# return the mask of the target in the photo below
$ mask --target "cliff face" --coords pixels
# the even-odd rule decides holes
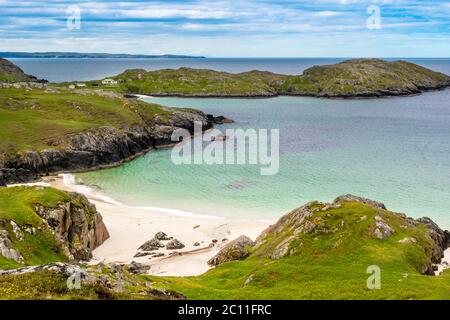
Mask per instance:
[[[13,188],[0,188],[0,269],[23,265],[35,265],[58,261],[86,261],[92,258],[92,251],[110,237],[101,215],[91,203],[82,195],[75,193],[68,193],[51,188],[33,187],[15,187]]]
[[[123,130],[112,127],[102,127],[90,129],[83,132],[54,140],[55,148],[36,152],[26,152],[4,155],[0,160],[0,186],[9,183],[26,182],[38,179],[41,176],[64,171],[76,171],[99,168],[118,164],[131,159],[151,149],[172,144],[171,135],[175,129],[183,128],[193,132],[195,120],[202,122],[204,131],[211,128],[215,119],[199,111],[189,109],[171,110],[171,114],[163,117],[158,115],[151,124],[143,125],[135,125]]]
[[[109,233],[103,221],[101,214],[97,212],[95,206],[90,203],[84,196],[76,193],[70,193],[71,201],[67,201],[58,203],[57,207],[47,207],[37,204],[35,206],[35,210],[38,215],[44,219],[47,225],[53,232],[57,241],[62,248],[65,255],[71,260],[79,260],[86,261],[92,258],[92,251],[109,238]]]

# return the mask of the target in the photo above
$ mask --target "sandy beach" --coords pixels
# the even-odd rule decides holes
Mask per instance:
[[[151,265],[150,274],[172,276],[189,276],[202,274],[211,268],[206,263],[211,258],[228,242],[242,235],[246,235],[254,239],[270,224],[276,221],[248,219],[234,219],[212,216],[208,216],[166,208],[136,207],[119,203],[105,195],[86,187],[70,183],[71,175],[43,178],[41,182],[26,184],[33,185],[49,186],[67,191],[72,191],[84,194],[90,202],[96,205],[98,211],[102,214],[104,222],[110,234],[110,238],[103,244],[93,251],[93,259],[88,263],[129,263],[133,261]],[[134,257],[141,245],[153,238],[156,233],[161,231],[182,242],[186,247],[179,250],[168,250],[164,248],[159,249],[156,253],[164,253],[162,257],[149,258],[149,256],[139,257]],[[195,242],[200,245],[194,246]]]

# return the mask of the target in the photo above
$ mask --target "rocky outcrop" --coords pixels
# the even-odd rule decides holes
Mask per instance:
[[[55,207],[46,207],[39,204],[35,205],[35,210],[38,215],[43,218],[47,225],[52,230],[59,245],[63,248],[64,254],[72,260],[82,261],[86,261],[92,258],[92,251],[109,238],[109,234],[100,214],[96,210],[95,206],[89,203],[85,196],[75,193],[70,193],[71,201],[61,202]]]
[[[439,264],[444,256],[444,252],[450,245],[450,232],[442,229],[428,217],[423,217],[416,220],[418,223],[425,224],[428,228],[428,234],[435,244],[427,250],[427,254],[431,257],[431,261],[425,266],[423,273],[426,274],[433,275],[435,274],[434,265]]]
[[[383,203],[365,198],[349,194],[345,195],[344,195],[337,197],[334,201],[334,203],[338,203],[343,201],[352,202],[357,202],[367,204],[373,207],[378,209],[387,210],[386,206]]]
[[[146,126],[138,125],[123,129],[111,127],[102,127],[90,129],[83,132],[63,137],[56,138],[50,142],[56,148],[35,152],[25,152],[17,154],[0,155],[0,186],[9,183],[21,183],[35,180],[42,176],[62,172],[81,171],[117,165],[134,158],[154,148],[174,144],[170,137],[176,129],[181,128],[194,132],[194,122],[201,122],[204,130],[210,129],[214,124],[213,120],[200,111],[189,109],[170,109],[170,114],[165,116],[157,116],[154,121]]]
[[[166,249],[170,250],[183,249],[185,246],[182,242],[177,239],[173,239],[166,245]]]
[[[254,242],[246,236],[242,235],[229,243],[216,254],[213,258],[208,261],[208,264],[212,266],[216,266],[226,262],[238,260],[242,259],[250,255],[250,249],[254,246]]]
[[[0,82],[28,82],[37,81],[36,77],[25,74],[22,69],[17,66],[11,62],[5,59],[0,58]]]
[[[441,229],[430,218],[421,218],[416,220],[403,214],[388,211],[383,203],[352,195],[344,195],[335,199],[333,203],[328,204],[314,201],[294,210],[280,218],[277,223],[267,228],[256,240],[254,255],[268,257],[272,259],[280,259],[286,256],[300,254],[306,243],[317,241],[322,237],[335,239],[329,244],[331,250],[339,248],[345,237],[356,232],[361,241],[376,239],[380,241],[394,241],[398,244],[404,246],[408,245],[421,246],[421,250],[425,253],[428,260],[419,271],[430,275],[434,274],[434,270],[443,257],[444,252],[450,245],[450,233]],[[351,205],[348,211],[343,210],[348,203],[366,205],[357,209]],[[408,235],[399,239],[391,240],[399,233],[405,233],[406,229]],[[423,229],[421,225],[425,225],[427,229],[427,234],[420,233]],[[333,215],[332,210],[340,210],[337,216]],[[346,214],[353,218],[345,219]],[[364,213],[358,215],[359,210]]]
[[[389,237],[393,235],[395,232],[383,219],[381,216],[377,215],[375,217],[375,225],[376,227],[374,231],[375,236],[379,239],[384,239]]]
[[[154,238],[154,239],[149,240],[139,247],[139,250],[145,251],[149,251],[158,250],[159,248],[163,248],[164,246],[160,241]]]
[[[0,230],[0,255],[6,258],[11,259],[19,263],[23,263],[25,261],[24,260],[20,253],[16,250],[12,248],[12,242],[9,234],[7,230]]]

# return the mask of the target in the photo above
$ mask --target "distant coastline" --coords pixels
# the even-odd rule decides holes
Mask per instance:
[[[115,58],[122,59],[126,58],[135,59],[150,59],[155,58],[178,59],[185,59],[183,58],[192,59],[192,58],[199,59],[203,59],[207,57],[201,56],[177,55],[168,54],[160,55],[126,54],[120,54],[98,53],[90,53],[68,52],[0,52],[0,58],[52,58],[50,59],[58,58],[78,58],[82,59],[89,58],[96,58],[100,59],[105,58]]]

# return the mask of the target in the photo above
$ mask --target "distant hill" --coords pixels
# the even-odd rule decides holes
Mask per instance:
[[[162,55],[146,55],[140,54],[136,55],[130,54],[120,54],[98,53],[89,53],[67,52],[4,52],[0,52],[0,57],[5,58],[169,58],[167,59],[176,58],[206,58],[202,56],[175,55],[168,54]]]
[[[442,89],[450,86],[450,76],[404,61],[397,61],[391,62],[378,59],[354,59],[331,65],[314,66],[304,71],[302,75],[292,76],[259,71],[253,71],[236,74],[211,70],[184,68],[149,71],[138,69],[128,70],[112,78],[119,82],[121,90],[127,93],[137,93],[158,96],[224,97],[265,97],[281,95],[290,95],[324,97],[339,97],[343,98],[397,96],[416,94],[429,90]]]

